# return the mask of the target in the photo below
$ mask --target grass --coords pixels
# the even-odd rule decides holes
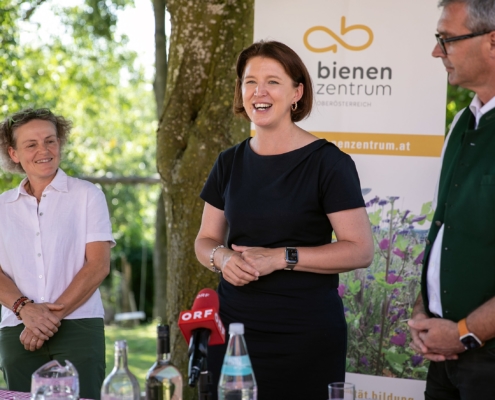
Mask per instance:
[[[148,370],[154,362],[156,358],[156,323],[143,325],[133,328],[125,328],[117,326],[105,326],[106,356],[106,377],[110,372],[114,365],[114,342],[117,340],[126,340],[128,345],[128,363],[130,371],[137,377],[140,385],[141,391],[144,391],[145,385],[145,377]],[[6,384],[0,372],[0,388],[6,388]]]

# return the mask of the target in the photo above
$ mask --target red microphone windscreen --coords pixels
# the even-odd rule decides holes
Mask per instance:
[[[219,309],[219,303],[218,294],[214,290],[206,288],[201,290],[196,297],[192,307],[192,310],[204,309],[209,308],[214,308],[217,312]]]
[[[225,343],[225,329],[223,325],[218,313],[219,305],[219,301],[217,293],[211,289],[203,289],[197,294],[191,311],[184,311],[180,313],[178,324],[181,331],[187,343],[189,343],[192,331],[199,328],[205,328],[211,330],[209,345],[213,345]]]

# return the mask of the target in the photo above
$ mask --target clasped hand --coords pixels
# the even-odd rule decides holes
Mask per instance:
[[[242,286],[256,280],[261,276],[267,275],[276,270],[284,267],[286,263],[281,263],[283,260],[283,255],[279,249],[273,249],[258,247],[252,247],[232,245],[233,250],[225,254],[222,263],[222,272],[224,279],[236,286]]]
[[[19,338],[25,349],[30,351],[34,351],[42,347],[43,343],[51,337],[53,337],[61,323],[61,311],[63,310],[64,306],[60,304],[48,303],[29,303],[23,307],[21,316],[25,327]]]
[[[414,350],[421,354],[427,359],[434,361],[454,360],[458,358],[458,354],[466,350],[459,340],[459,335],[457,325],[455,322],[446,319],[438,318],[431,318],[423,313],[419,313],[412,319],[408,321],[410,329],[412,340],[410,347]]]

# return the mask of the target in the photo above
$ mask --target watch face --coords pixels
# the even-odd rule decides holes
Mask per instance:
[[[467,334],[460,339],[463,344],[467,350],[476,349],[480,347],[481,347],[481,343],[471,334]]]
[[[297,248],[286,248],[286,262],[290,264],[296,264],[298,261],[298,252]]]

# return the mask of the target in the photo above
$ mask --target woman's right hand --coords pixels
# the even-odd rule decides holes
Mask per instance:
[[[47,340],[57,332],[60,325],[60,320],[54,313],[55,311],[59,311],[63,309],[65,305],[52,303],[28,303],[20,310],[20,315],[25,326],[27,328],[38,338],[42,340]]]
[[[244,260],[243,259],[241,253],[225,248],[221,249],[217,250],[218,256],[214,255],[222,260],[219,264],[222,272],[223,278],[233,285],[236,286],[242,286],[259,279],[259,272]]]

